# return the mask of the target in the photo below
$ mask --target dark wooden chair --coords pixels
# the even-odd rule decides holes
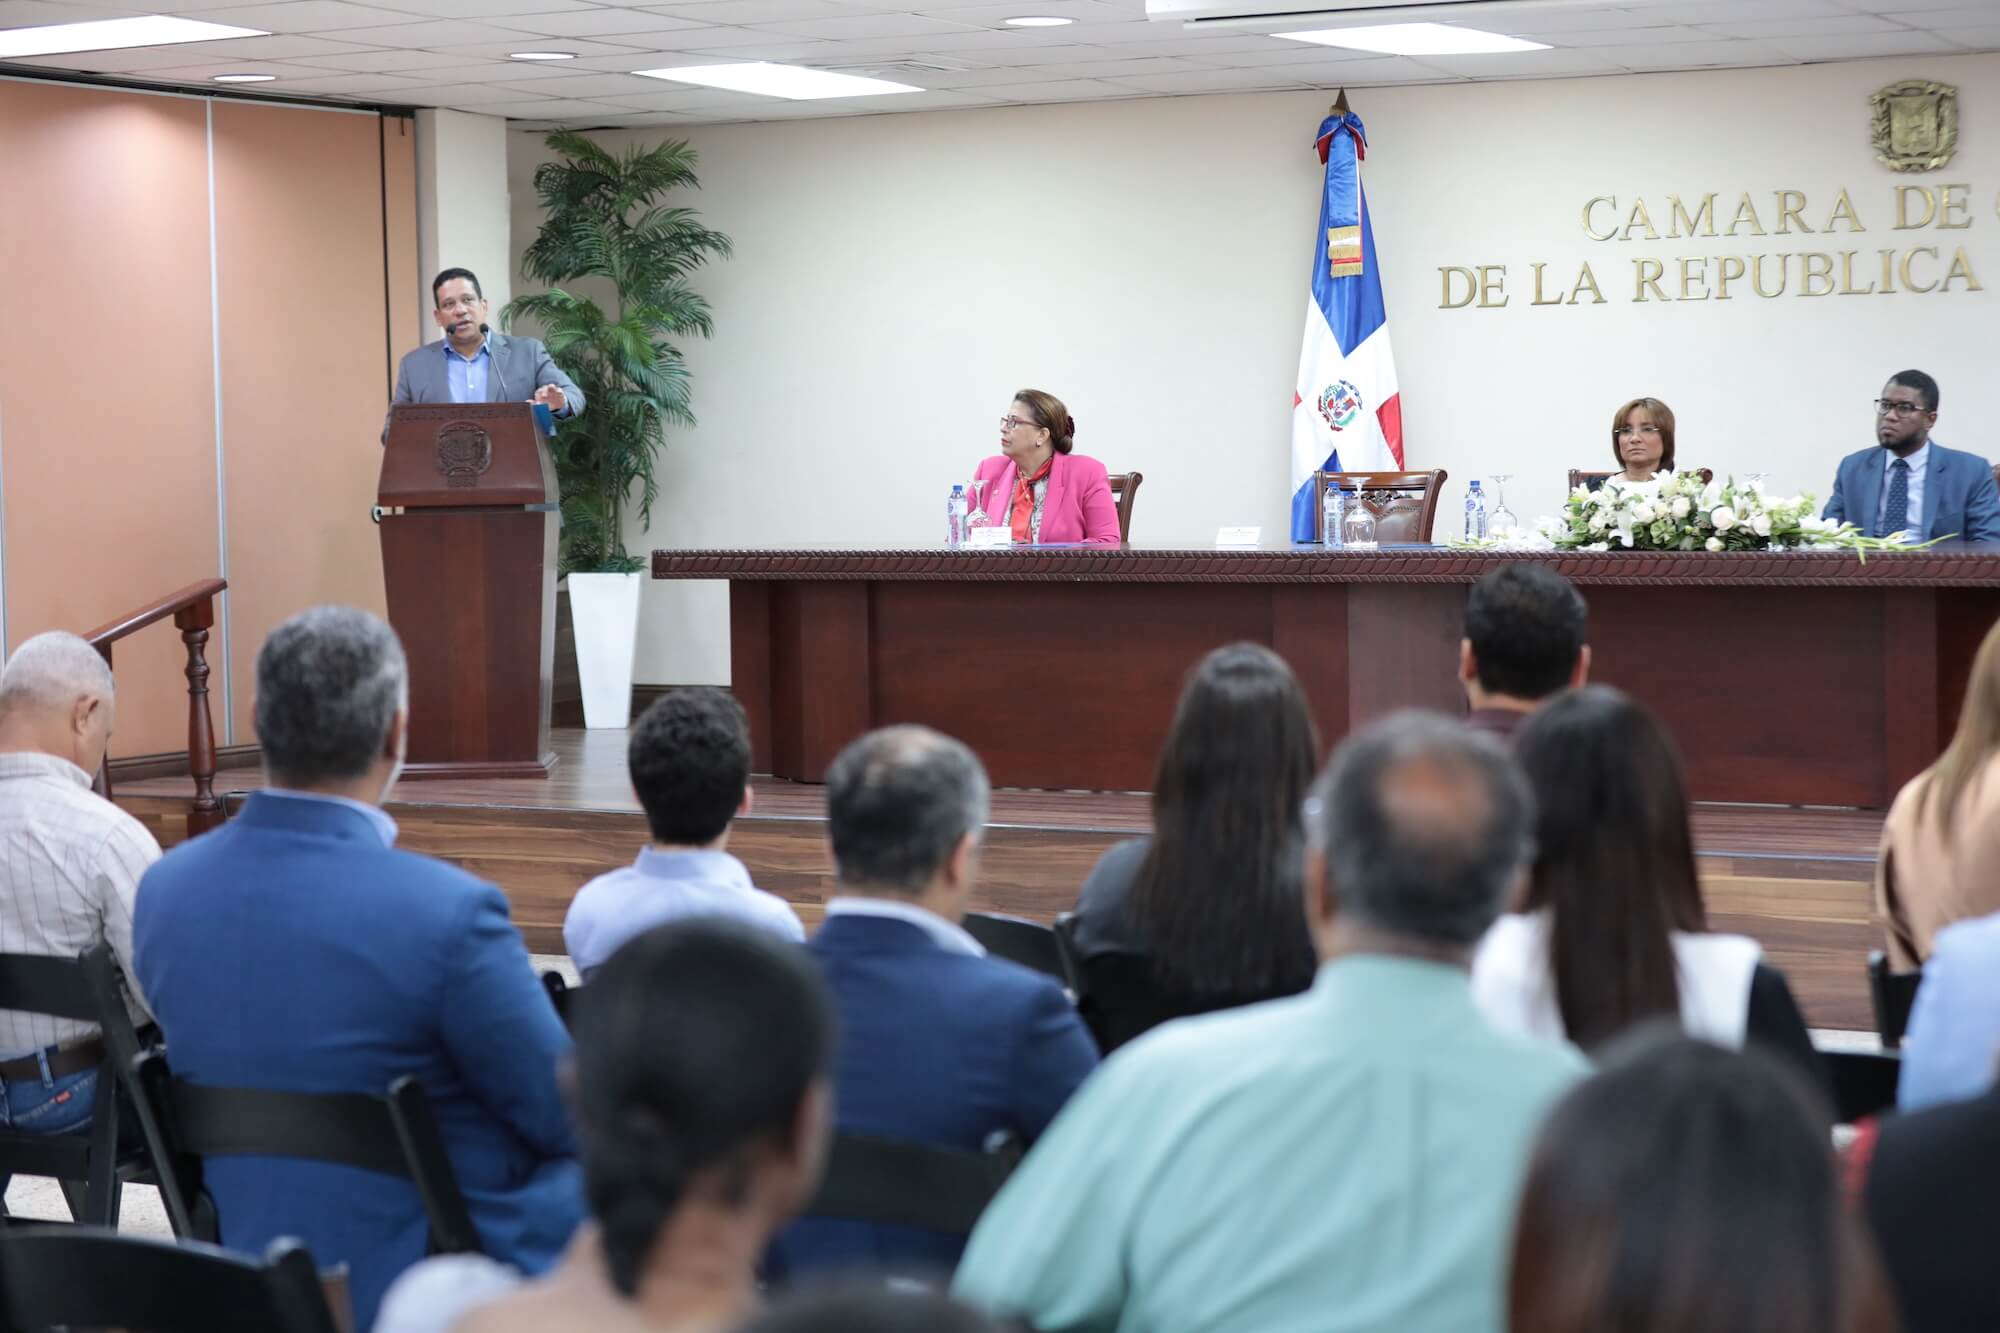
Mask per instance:
[[[568,984],[565,976],[557,970],[551,969],[541,973],[540,978],[544,988],[549,996],[558,1016],[567,1028],[571,1025],[573,1003],[581,987],[572,988]]]
[[[1893,1110],[1896,1104],[1902,1062],[1899,1054],[1822,1051],[1821,1056],[1830,1082],[1837,1124],[1852,1124],[1867,1116]]]
[[[994,1152],[975,1152],[843,1133],[835,1135],[818,1192],[803,1216],[917,1227],[949,1234],[968,1235],[984,1209],[1022,1159],[1020,1145],[1009,1142]]]
[[[1884,951],[1871,951],[1867,961],[1870,996],[1878,1033],[1885,1051],[1894,1051],[1900,1048],[1922,978],[1922,969],[1904,972],[1892,971]]]
[[[211,1242],[220,1238],[219,1218],[201,1177],[201,1159],[218,1156],[253,1155],[309,1159],[357,1168],[411,1181],[429,1224],[431,1253],[479,1253],[482,1245],[422,1087],[412,1076],[394,1080],[385,1097],[362,1094],[317,1094],[200,1086],[173,1077],[163,1052],[141,1054],[132,1080],[143,1103],[142,1122],[160,1167],[160,1194],[175,1233]]]
[[[1314,541],[1324,541],[1324,499],[1328,484],[1337,484],[1351,492],[1359,491],[1360,502],[1376,517],[1376,541],[1381,544],[1430,543],[1442,487],[1449,474],[1443,469],[1409,472],[1314,472],[1313,479]]]
[[[1572,468],[1568,474],[1568,487],[1572,491],[1581,484],[1593,492],[1600,489],[1605,481],[1611,477],[1617,475],[1616,471],[1591,471]],[[1702,468],[1698,470],[1705,486],[1714,480],[1712,469]]]
[[[1108,474],[1110,489],[1117,507],[1121,542],[1128,542],[1131,517],[1137,491],[1144,480],[1143,472],[1133,472]]]
[[[991,954],[1043,973],[1066,983],[1068,978],[1063,965],[1055,933],[1049,926],[1019,917],[973,912],[967,913],[962,923],[965,930]]]
[[[0,1008],[97,1024],[105,1055],[99,1067],[92,1120],[88,1132],[46,1136],[0,1129],[0,1173],[56,1178],[76,1222],[116,1228],[124,1183],[154,1181],[156,1164],[146,1150],[119,1152],[123,1109],[118,1092],[127,1086],[133,1060],[141,1053],[141,1043],[125,1004],[115,963],[108,946],[99,942],[74,959],[30,954],[0,954]]]
[[[152,1333],[336,1333],[337,1326],[328,1306],[314,1261],[306,1249],[290,1238],[275,1241],[260,1260],[192,1241],[171,1242],[80,1227],[53,1226],[10,1230],[0,1242],[0,1324],[7,1329],[142,1329]]]

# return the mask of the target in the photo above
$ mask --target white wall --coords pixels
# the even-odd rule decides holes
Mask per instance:
[[[688,348],[700,429],[671,437],[651,532],[633,532],[634,548],[937,542],[947,488],[992,449],[1011,391],[1028,384],[1059,393],[1079,418],[1079,450],[1148,475],[1132,528],[1138,545],[1211,544],[1218,525],[1255,523],[1281,539],[1288,510],[1288,424],[1321,172],[1311,144],[1327,95],[1266,93],[690,128],[705,188],[685,200],[736,241],[736,256],[698,279],[716,309],[717,338]],[[1768,472],[1772,488],[1827,490],[1838,455],[1872,442],[1869,402],[1889,373],[1914,364],[1941,380],[1940,440],[1998,455],[2000,249],[2000,56],[1355,92],[1372,141],[1365,171],[1403,396],[1408,463],[1451,471],[1439,536],[1453,532],[1466,478],[1512,471],[1511,505],[1524,519],[1556,508],[1568,466],[1608,467],[1611,411],[1630,396],[1659,395],[1678,413],[1682,465]],[[1729,301],[1633,304],[1632,258],[1709,255],[1861,250],[1858,275],[1877,272],[1876,250],[1965,245],[1985,292],[1756,299],[1738,282]],[[1803,191],[1815,230],[1846,188],[1867,230],[1859,235],[1592,242],[1579,221],[1590,197],[1643,195],[1664,237],[1668,196],[1718,193],[1719,233],[1747,190],[1774,232],[1778,189]],[[1868,93],[1898,78],[1934,78],[1960,87],[1961,152],[1947,169],[1912,179],[1878,166],[1869,145]],[[639,679],[656,682],[727,681],[726,595],[720,585],[648,585]],[[1893,187],[1911,180],[1970,184],[1967,229],[1894,232]],[[1441,310],[1440,266],[1509,265],[1506,308]],[[1529,264],[1568,285],[1583,261],[1593,262],[1606,304],[1532,307]],[[537,225],[527,179],[544,152],[538,135],[512,135],[516,252]],[[1945,264],[1916,260],[1917,278],[1942,276]]]
[[[515,253],[510,244],[509,141],[505,119],[440,109],[423,109],[416,112],[419,252],[424,338],[431,342],[443,336],[428,314],[433,308],[429,286],[436,273],[447,267],[465,267],[477,274],[484,294],[496,315],[511,297]]]

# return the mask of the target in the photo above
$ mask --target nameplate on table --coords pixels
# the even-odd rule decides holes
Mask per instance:
[[[965,545],[969,547],[991,547],[1012,545],[1012,530],[1010,526],[994,525],[970,527],[966,533]]]
[[[1218,548],[1235,547],[1258,547],[1261,543],[1261,526],[1226,526],[1219,528],[1215,544]]]

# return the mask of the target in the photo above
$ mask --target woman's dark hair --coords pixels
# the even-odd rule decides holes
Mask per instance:
[[[1028,409],[1029,416],[1037,426],[1050,430],[1051,446],[1056,453],[1069,454],[1073,448],[1076,423],[1061,400],[1044,391],[1033,389],[1021,389],[1014,396],[1014,401]]]
[[[1561,694],[1533,713],[1514,738],[1514,750],[1536,794],[1536,852],[1527,907],[1549,912],[1550,963],[1558,1005],[1568,1037],[1587,1050],[1648,1017],[1678,1017],[1679,989],[1671,931],[1705,931],[1705,910],[1697,877],[1680,761],[1670,739],[1651,714],[1617,689],[1591,686]]]
[[[1878,1258],[1856,1220],[1845,1211],[1830,1143],[1831,1115],[1797,1074],[1757,1053],[1726,1050],[1655,1026],[1612,1044],[1596,1074],[1558,1103],[1538,1136],[1517,1216],[1508,1292],[1508,1328],[1517,1333],[1890,1333],[1896,1325]]]
[[[1146,942],[1157,978],[1167,986],[1213,996],[1265,993],[1309,982],[1316,962],[1304,917],[1300,875],[1302,804],[1313,779],[1320,746],[1308,704],[1292,671],[1276,653],[1257,645],[1240,642],[1209,653],[1190,673],[1159,758],[1152,800],[1155,832],[1133,880],[1127,911]]]
[[[575,1082],[581,1159],[587,1195],[612,1281],[625,1296],[634,1296],[645,1259],[697,1175],[715,1170],[724,1200],[741,1203],[750,1182],[750,1150],[761,1144],[790,1144],[811,1086],[829,1073],[832,1056],[832,1020],[824,985],[804,950],[768,932],[723,919],[699,919],[663,925],[624,944],[593,976],[575,1001]]]
[[[739,1333],[1001,1333],[1001,1326],[970,1307],[939,1294],[890,1287],[880,1283],[850,1283],[832,1288],[795,1293],[787,1300],[742,1327]]]
[[[1618,442],[1618,433],[1625,425],[1629,414],[1635,409],[1645,409],[1651,416],[1654,425],[1658,427],[1662,448],[1662,455],[1657,471],[1671,473],[1675,466],[1675,419],[1672,411],[1663,401],[1650,397],[1641,397],[1628,402],[1619,408],[1612,423],[1611,438],[1614,459],[1622,472],[1626,464]]]

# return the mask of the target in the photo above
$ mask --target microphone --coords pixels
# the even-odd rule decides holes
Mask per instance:
[[[493,355],[489,346],[489,361],[493,375],[503,396],[497,401],[504,402],[510,400],[497,356]],[[490,326],[483,322],[479,326],[479,330],[483,337],[490,334]]]

